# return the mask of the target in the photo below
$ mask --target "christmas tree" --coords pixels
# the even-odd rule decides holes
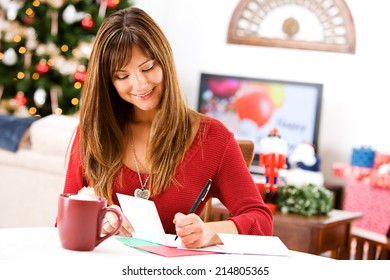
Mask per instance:
[[[6,0],[0,0],[0,104],[11,112],[22,105],[30,115],[45,116],[53,113],[58,114],[72,114],[77,112],[82,88],[85,79],[87,66],[94,39],[98,29],[105,17],[118,10],[133,5],[131,0],[36,0],[32,1]]]

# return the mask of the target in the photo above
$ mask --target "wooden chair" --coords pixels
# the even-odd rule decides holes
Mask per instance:
[[[203,213],[203,218],[204,222],[213,221],[219,221],[224,219],[230,215],[228,211],[219,200],[215,198],[210,198],[207,203],[205,209]],[[251,164],[253,160],[254,156],[254,142],[250,140],[237,140],[238,143],[248,168]]]
[[[368,260],[390,260],[390,237],[366,230],[354,227],[351,231],[351,242],[355,243],[354,259],[357,260],[367,259]]]

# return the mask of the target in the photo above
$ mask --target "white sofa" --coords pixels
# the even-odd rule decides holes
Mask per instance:
[[[34,122],[27,131],[22,140],[17,151],[13,152],[6,150],[0,148],[0,228],[11,227],[25,227],[54,226],[57,212],[57,207],[58,195],[63,191],[66,169],[66,154],[70,145],[76,127],[78,123],[78,118],[76,117],[57,115],[51,115],[42,118]]]

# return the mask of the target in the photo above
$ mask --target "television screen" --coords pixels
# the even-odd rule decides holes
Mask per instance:
[[[322,91],[323,86],[320,84],[255,78],[232,76],[226,76],[214,74],[202,73],[200,83],[198,111],[222,121],[234,134],[236,139],[252,139],[255,144],[255,157],[252,165],[258,165],[261,138],[267,137],[273,128],[277,128],[281,136],[288,144],[287,157],[299,143],[312,143],[316,151],[318,147],[318,138]]]

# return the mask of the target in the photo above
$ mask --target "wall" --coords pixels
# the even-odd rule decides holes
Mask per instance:
[[[388,87],[390,60],[390,35],[386,21],[390,7],[390,1],[382,0],[361,1],[345,0],[354,18],[356,33],[356,54],[348,54],[266,47],[226,44],[227,31],[231,16],[239,0],[166,0],[162,1],[152,0],[135,0],[136,5],[152,15],[165,32],[173,48],[182,86],[190,106],[196,109],[198,96],[200,72],[206,72],[242,76],[319,83],[324,84],[319,140],[319,154],[322,160],[321,168],[327,182],[338,182],[339,180],[333,176],[331,167],[333,162],[350,162],[352,148],[364,145],[369,145],[378,151],[390,153],[390,130],[385,128],[386,120],[390,120],[390,96]]]

